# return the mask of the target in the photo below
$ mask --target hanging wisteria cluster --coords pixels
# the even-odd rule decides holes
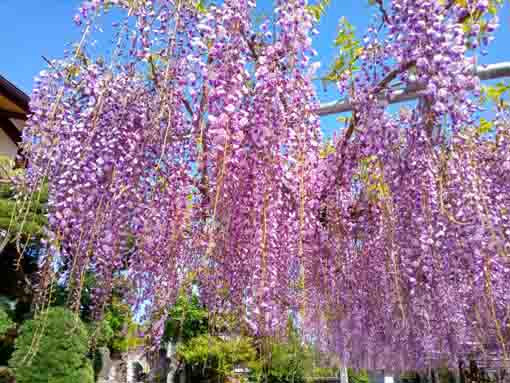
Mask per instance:
[[[510,263],[510,124],[502,117],[493,136],[481,135],[475,128],[479,85],[473,74],[474,59],[466,51],[487,43],[496,21],[487,17],[489,1],[393,0],[381,5],[383,29],[376,26],[367,33],[358,74],[347,73],[338,86],[355,107],[348,126],[325,147],[321,134],[309,60],[316,54],[310,45],[314,20],[304,0],[276,1],[273,21],[254,26],[251,20],[255,1],[227,0],[206,9],[190,0],[85,1],[74,21],[83,27],[83,37],[66,60],[55,62],[39,76],[31,101],[32,114],[24,131],[24,147],[29,163],[26,182],[33,188],[47,182],[50,190],[47,263],[57,264],[70,290],[70,305],[78,306],[84,272],[92,271],[100,283],[93,294],[99,315],[111,292],[115,275],[126,275],[134,287],[130,302],[138,311],[145,309],[153,324],[152,336],[161,337],[166,309],[191,277],[199,286],[201,298],[213,312],[235,311],[254,334],[275,335],[286,329],[289,312],[297,313],[303,331],[352,366],[401,369],[426,367],[447,361],[454,363],[472,353],[493,353],[508,361],[510,333]],[[126,13],[114,27],[116,44],[109,60],[92,58],[95,30],[104,11],[112,5]],[[418,106],[391,115],[386,108],[395,81],[426,87]]]

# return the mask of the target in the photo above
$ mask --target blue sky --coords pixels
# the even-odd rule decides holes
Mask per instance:
[[[76,41],[79,37],[79,30],[71,21],[81,0],[0,0],[0,34],[3,38],[0,47],[0,73],[29,94],[32,88],[33,79],[46,65],[41,56],[49,58],[57,58],[61,57],[67,45]],[[368,5],[368,0],[332,0],[326,15],[322,18],[319,28],[320,34],[315,37],[314,45],[319,54],[318,58],[321,62],[323,71],[328,67],[335,55],[332,43],[337,31],[338,20],[344,15],[356,28],[357,35],[361,37],[366,29],[376,9]],[[496,35],[496,39],[490,47],[488,56],[479,58],[482,63],[491,63],[510,60],[510,8],[507,2],[501,13],[500,21],[501,25]],[[337,98],[335,87],[331,87],[325,92],[319,91],[320,101],[329,101]],[[323,125],[328,131],[336,125],[334,116],[323,119]],[[270,9],[270,0],[259,0],[262,9]],[[322,88],[319,83],[317,88]]]

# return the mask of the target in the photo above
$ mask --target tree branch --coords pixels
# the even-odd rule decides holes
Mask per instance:
[[[192,118],[193,114],[193,111],[191,105],[189,101],[183,97],[182,100],[183,103],[186,109]]]
[[[254,59],[257,60],[259,56],[256,50],[256,45],[254,39],[249,39],[246,35],[245,31],[241,31],[241,34],[247,44]]]
[[[376,2],[382,15],[383,20],[383,24],[391,24],[390,19],[385,9],[383,4],[383,0],[376,0]],[[382,25],[381,26],[382,28]]]
[[[382,91],[400,74],[405,72],[411,68],[416,65],[416,60],[412,60],[397,68],[396,68],[386,75],[376,86],[373,91],[375,95],[376,95]]]

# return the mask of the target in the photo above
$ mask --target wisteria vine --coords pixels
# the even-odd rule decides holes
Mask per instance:
[[[64,61],[54,61],[38,78],[31,99],[31,116],[24,131],[24,151],[28,158],[27,183],[33,190],[47,182],[50,192],[46,263],[56,264],[69,289],[69,305],[78,307],[84,273],[92,270],[100,283],[93,293],[98,315],[111,293],[114,275],[127,275],[133,286],[130,303],[151,318],[155,340],[162,334],[166,308],[173,303],[179,289],[193,279],[199,286],[201,298],[213,312],[236,311],[252,333],[275,336],[285,329],[289,312],[295,313],[304,332],[354,367],[406,369],[431,367],[445,361],[454,364],[474,353],[492,354],[509,361],[510,281],[510,146],[508,115],[499,118],[495,133],[490,138],[475,129],[480,86],[472,71],[476,61],[469,52],[487,44],[497,23],[488,1],[392,0],[381,4],[381,27],[374,26],[367,32],[357,74],[347,73],[339,80],[339,88],[355,108],[347,126],[326,146],[321,134],[311,68],[314,19],[304,0],[276,1],[273,22],[251,23],[256,1],[228,0],[206,9],[190,0],[115,1],[95,0],[84,2],[74,21],[82,27],[83,37]],[[93,58],[95,29],[104,12],[113,5],[124,13],[114,28],[116,44],[110,59]],[[393,83],[421,84],[426,90],[418,104],[393,114],[386,110]]]

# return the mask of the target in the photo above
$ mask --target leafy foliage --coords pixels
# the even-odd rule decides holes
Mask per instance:
[[[0,156],[0,178],[4,181],[0,185],[0,229],[6,232],[22,235],[24,239],[41,236],[43,227],[48,223],[45,215],[47,211],[46,205],[48,200],[48,188],[45,183],[36,193],[28,193],[22,189],[16,187],[14,181],[25,172],[21,169],[14,169],[14,161],[6,157]]]
[[[94,337],[95,341],[95,345],[98,347],[107,347],[112,345],[112,341],[114,337],[115,333],[110,324],[107,320],[103,320],[98,322],[93,322],[88,325],[88,329],[90,337]]]
[[[7,312],[2,308],[0,308],[0,338],[1,338],[5,335],[7,331],[15,326],[15,324],[9,316]]]
[[[261,345],[259,351],[259,364],[254,366],[252,374],[257,381],[265,381],[270,383],[303,382],[306,376],[320,377],[324,373],[330,372],[321,369],[314,361],[320,358],[320,353],[315,352],[310,346],[303,342],[290,316],[287,321],[286,336],[284,339],[279,339],[265,338],[261,339]]]
[[[252,365],[256,360],[257,353],[250,338],[242,337],[222,337],[203,334],[190,339],[185,343],[178,346],[177,353],[191,368],[194,373],[195,378],[210,379],[218,378],[223,379],[232,374],[235,367],[239,365]]]
[[[40,315],[35,319],[26,321],[21,327],[20,334],[16,340],[14,353],[8,365],[14,370],[18,383],[93,383],[94,379],[91,361],[87,359],[88,345],[88,332],[82,321],[74,314],[65,308],[55,307]]]
[[[258,381],[266,381],[270,383],[279,383],[277,382],[287,383],[296,382],[294,383],[304,382],[305,374],[308,364],[308,371],[311,371],[310,365],[311,359],[311,353],[307,348],[294,341],[288,342],[271,342],[269,354],[262,351],[261,356],[262,361],[259,369],[253,370]]]
[[[138,326],[133,317],[133,314],[129,305],[125,303],[117,296],[113,296],[112,300],[105,314],[103,322],[101,325],[103,330],[101,334],[102,339],[106,341],[111,351],[117,353],[125,352],[138,346],[143,345],[143,340],[138,335]]]
[[[329,73],[323,78],[324,82],[338,81],[346,72],[350,75],[359,69],[356,63],[360,57],[363,49],[360,43],[356,38],[354,28],[345,17],[342,17],[339,22],[339,30],[334,42],[334,46],[337,48],[338,54],[333,63]]]
[[[81,291],[80,310],[80,319],[85,322],[90,335],[94,340],[97,347],[105,346],[109,348],[111,352],[118,354],[143,344],[143,340],[138,335],[138,325],[135,323],[133,313],[130,306],[124,302],[122,290],[125,288],[125,282],[122,277],[115,279],[115,289],[110,301],[106,306],[105,312],[102,320],[98,321],[94,319],[94,310],[92,298],[92,292],[97,286],[97,280],[91,272],[85,274]],[[55,297],[51,303],[54,307],[63,307],[67,304],[68,292],[64,286],[58,285],[56,288]]]
[[[331,4],[331,0],[319,0],[316,4],[312,4],[307,7],[308,11],[313,15],[316,20],[320,20],[321,16],[325,14],[328,6]]]
[[[36,192],[30,193],[22,187],[21,181],[25,174],[25,170],[15,168],[15,162],[9,158],[0,155],[0,251],[1,255],[0,264],[0,294],[11,302],[9,310],[13,309],[12,317],[18,323],[30,315],[30,307],[32,296],[32,277],[38,268],[38,259],[41,253],[41,239],[43,235],[43,229],[47,224],[47,211],[48,189],[44,182]]]
[[[6,365],[13,352],[14,348],[13,334],[11,334],[12,330],[16,328],[16,324],[9,315],[8,311],[1,307],[0,308],[0,366]]]
[[[348,375],[349,383],[371,383],[370,379],[368,375],[367,371],[363,370],[356,371],[352,369],[348,368]]]
[[[360,366],[371,362],[363,355],[376,355],[379,363],[398,370],[442,362],[430,359],[448,339],[450,360],[483,349],[471,339],[498,339],[495,352],[506,355],[510,270],[508,262],[510,140],[508,115],[501,113],[493,128],[483,121],[481,131],[473,128],[480,86],[472,68],[477,49],[485,49],[498,22],[494,16],[499,0],[414,0],[371,1],[380,8],[363,41],[357,41],[352,26],[344,19],[335,43],[340,52],[329,77],[355,110],[348,125],[323,152],[311,64],[313,27],[328,1],[319,2],[311,12],[304,1],[277,1],[274,14],[255,27],[251,20],[257,4],[253,1],[223,1],[207,9],[197,9],[197,1],[115,1],[122,22],[112,31],[119,42],[109,62],[92,57],[104,1],[84,1],[76,20],[88,24],[72,56],[41,73],[33,91],[33,112],[26,125],[24,146],[29,159],[28,184],[33,188],[47,181],[51,194],[48,222],[49,254],[63,264],[76,266],[67,281],[71,295],[78,297],[76,279],[93,269],[99,284],[108,284],[115,273],[124,273],[138,287],[126,301],[146,300],[145,314],[155,317],[175,302],[169,287],[182,288],[182,271],[195,273],[203,304],[212,312],[239,312],[255,334],[269,337],[283,333],[289,312],[298,310],[308,337],[320,337],[339,354],[358,359],[346,361]],[[419,85],[422,99],[407,112],[393,113],[386,106],[397,90]],[[126,349],[115,334],[129,332],[133,321],[117,319],[116,307],[109,316],[117,349]],[[276,371],[296,368],[294,362],[279,356],[282,345],[274,345]],[[99,307],[108,307],[110,288],[93,295]],[[153,338],[160,338],[163,322],[154,320]],[[264,362],[263,370],[270,371],[272,363]],[[81,70],[69,73],[69,64]],[[127,232],[134,236],[130,247]]]
[[[192,338],[201,335],[206,334],[208,329],[208,312],[201,304],[198,296],[194,295],[189,296],[185,295],[180,295],[170,310],[166,324],[164,338],[167,340],[187,342]]]
[[[510,94],[510,83],[504,82],[499,82],[495,84],[482,87],[482,102],[491,102],[503,108],[507,108],[510,104],[508,102],[508,97]]]

